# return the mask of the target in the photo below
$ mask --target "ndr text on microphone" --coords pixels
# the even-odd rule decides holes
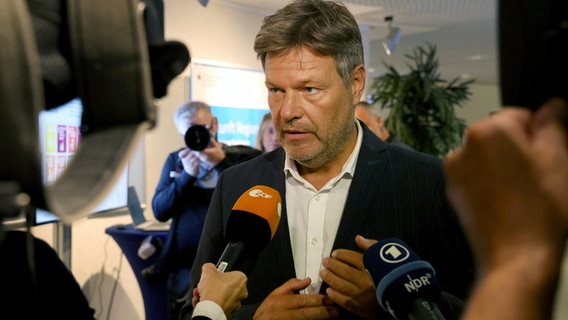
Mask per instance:
[[[435,270],[429,263],[423,260],[399,238],[390,238],[378,242],[367,249],[364,254],[363,259],[364,265],[375,286],[378,301],[382,307],[398,320],[440,320],[444,318],[438,307],[441,296],[441,289],[435,275]]]

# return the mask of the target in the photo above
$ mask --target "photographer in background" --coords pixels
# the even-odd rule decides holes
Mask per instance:
[[[169,319],[177,319],[179,310],[183,302],[183,298],[189,287],[189,273],[196,253],[204,222],[209,206],[210,200],[219,176],[226,168],[259,155],[260,151],[248,146],[231,146],[218,142],[216,138],[218,127],[217,118],[212,114],[210,106],[200,100],[180,104],[174,114],[174,123],[179,133],[190,146],[200,145],[200,141],[194,141],[191,132],[196,129],[209,131],[209,143],[201,150],[194,150],[186,146],[169,154],[162,169],[161,176],[152,201],[152,206],[155,217],[161,221],[172,220],[168,236],[157,263],[143,270],[143,275],[148,281],[155,282],[168,276],[168,303]],[[197,131],[199,138],[203,138],[203,131]]]

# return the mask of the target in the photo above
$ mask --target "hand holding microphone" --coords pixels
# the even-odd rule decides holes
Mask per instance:
[[[237,270],[247,274],[253,266],[257,256],[268,244],[275,235],[280,220],[281,206],[281,199],[278,191],[267,186],[257,185],[244,192],[235,203],[230,214],[226,226],[225,237],[228,242],[222,255],[217,264],[217,269],[222,272]],[[296,292],[309,285],[311,279],[291,279],[271,292],[258,307],[253,315],[260,318],[305,319],[329,319],[337,317],[337,309],[333,306],[333,302],[323,294],[300,295]]]
[[[322,286],[329,286],[325,290],[325,294],[338,305],[345,309],[366,319],[380,319],[384,312],[376,299],[376,295],[374,286],[366,271],[363,261],[363,254],[359,251],[344,249],[337,249],[332,252],[331,256],[323,259],[322,263],[324,268],[320,269],[320,276],[323,282]],[[363,238],[362,236],[357,236],[354,241],[360,249],[365,250],[370,246],[378,241]]]
[[[241,307],[241,301],[247,297],[248,293],[246,285],[247,278],[242,272],[238,271],[223,273],[219,272],[212,263],[205,263],[202,267],[201,277],[197,287],[194,291],[194,296],[192,302],[195,308],[199,301],[210,301],[218,305],[223,311],[228,319],[233,313]]]
[[[363,259],[364,264],[376,287],[377,299],[382,307],[398,320],[414,319],[421,320],[443,320],[444,318],[438,307],[441,296],[441,289],[435,276],[435,271],[429,263],[419,258],[401,239],[391,238],[380,241],[369,247],[364,254]]]
[[[216,265],[217,272],[227,273],[224,277],[217,275],[209,269],[209,264],[203,264],[201,277],[197,287],[193,291],[192,305],[196,307],[199,301],[206,298],[204,290],[210,289],[215,281],[231,279],[239,283],[239,295],[228,296],[226,290],[227,286],[220,287],[216,297],[213,293],[212,300],[223,308],[225,313],[229,315],[240,307],[240,301],[247,296],[246,285],[246,274],[252,266],[257,255],[266,247],[273,237],[279,224],[281,211],[281,198],[278,191],[268,186],[257,185],[244,192],[234,204],[227,223],[226,237],[228,242],[221,256]],[[242,272],[232,273],[234,269]]]

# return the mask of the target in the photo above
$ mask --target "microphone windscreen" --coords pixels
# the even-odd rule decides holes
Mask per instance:
[[[233,207],[227,224],[226,237],[227,241],[239,241],[245,244],[248,252],[259,252],[268,244],[273,237],[279,224],[281,212],[281,198],[278,191],[270,187],[262,185],[256,185],[243,193],[236,202]]]
[[[390,238],[378,242],[367,249],[364,254],[363,259],[364,265],[372,280],[376,288],[377,299],[383,308],[395,316],[408,312],[412,307],[412,303],[418,299],[429,299],[436,302],[440,299],[441,289],[435,275],[435,269],[427,262],[420,259],[416,253],[405,244],[402,240],[395,238]]]

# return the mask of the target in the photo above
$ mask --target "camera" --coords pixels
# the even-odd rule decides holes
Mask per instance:
[[[201,151],[205,149],[209,145],[211,137],[210,134],[209,129],[202,125],[193,125],[185,132],[184,138],[186,145],[189,149],[196,151]]]

